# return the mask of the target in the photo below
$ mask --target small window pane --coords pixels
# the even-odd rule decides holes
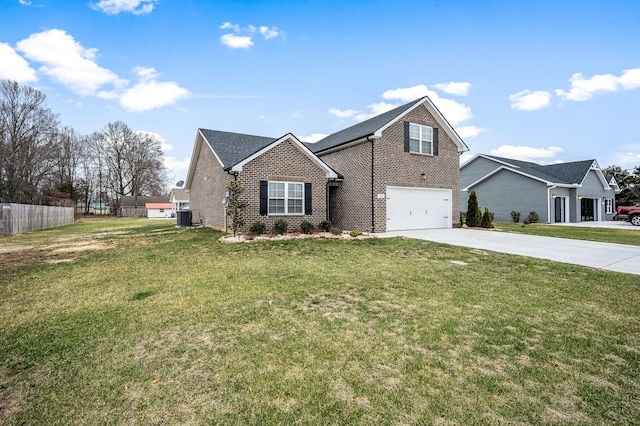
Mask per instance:
[[[412,139],[419,139],[420,137],[420,126],[416,124],[410,123],[409,132],[409,137]]]
[[[284,185],[286,185],[282,182],[269,182],[269,198],[284,198],[285,194],[285,190]]]
[[[290,183],[288,186],[288,197],[291,198],[302,198],[303,194],[303,188],[302,184],[298,184]]]
[[[285,200],[283,199],[269,199],[268,213],[273,214],[281,214],[285,213]]]
[[[420,144],[419,140],[415,139],[410,139],[410,144],[409,148],[411,152],[420,152]]]
[[[288,202],[288,213],[291,214],[300,214],[303,212],[302,207],[302,200],[298,199],[289,199]]]
[[[421,153],[424,154],[431,154],[431,143],[427,141],[423,141],[421,147]]]
[[[431,142],[432,140],[432,127],[422,126],[422,140]]]

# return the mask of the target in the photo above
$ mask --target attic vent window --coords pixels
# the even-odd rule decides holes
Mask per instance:
[[[413,123],[409,123],[409,152],[431,155],[433,152],[433,128],[428,126]]]

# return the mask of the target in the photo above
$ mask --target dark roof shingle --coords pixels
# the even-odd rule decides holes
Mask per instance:
[[[562,163],[547,165],[541,165],[536,163],[511,159],[501,157],[486,155],[489,157],[501,162],[510,164],[519,168],[520,171],[535,177],[557,184],[580,184],[583,180],[595,160],[586,160],[574,162]]]
[[[264,148],[277,140],[276,138],[258,136],[221,131],[204,129],[199,129],[206,141],[219,158],[222,163],[224,168],[229,168]]]
[[[411,108],[418,103],[423,102],[425,98],[424,97],[398,107],[347,128],[334,133],[315,143],[305,143],[306,146],[315,153],[321,152],[373,134],[378,130],[395,119],[400,115]]]

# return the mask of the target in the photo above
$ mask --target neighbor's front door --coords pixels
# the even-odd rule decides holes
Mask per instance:
[[[595,204],[596,200],[589,198],[583,198],[581,201],[581,221],[595,221]]]

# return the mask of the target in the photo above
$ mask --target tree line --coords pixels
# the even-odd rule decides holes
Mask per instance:
[[[57,116],[46,106],[46,97],[40,90],[9,80],[0,80],[0,203],[13,203],[70,206],[75,206],[78,201],[84,205],[88,214],[90,203],[111,203],[115,212],[119,211],[122,196],[166,196],[167,172],[164,163],[160,140],[152,134],[134,131],[121,121],[110,122],[101,129],[87,135],[80,134],[70,127],[61,125]]]

